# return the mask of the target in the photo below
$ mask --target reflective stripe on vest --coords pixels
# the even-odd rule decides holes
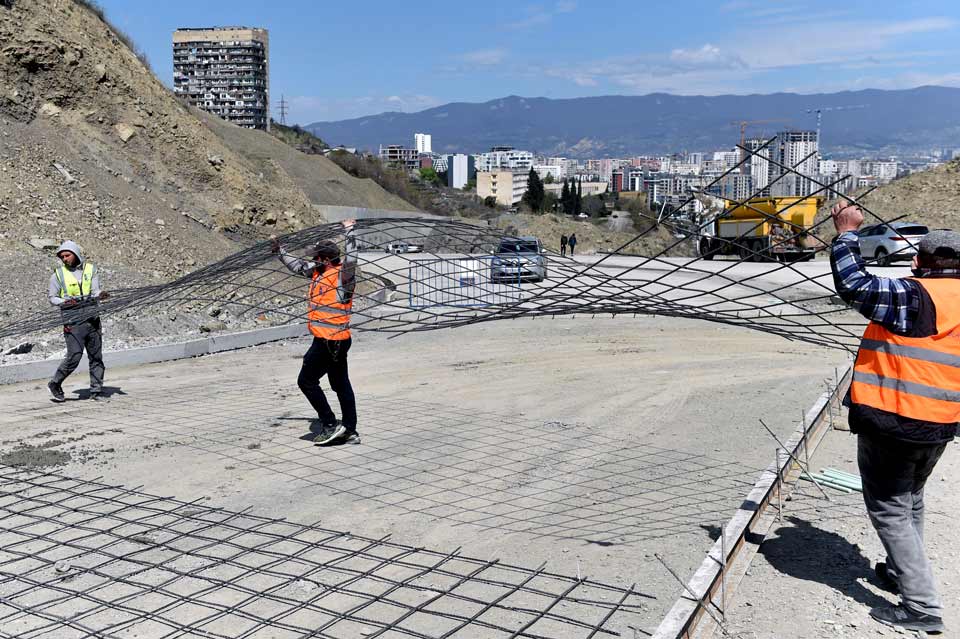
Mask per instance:
[[[64,266],[59,267],[56,271],[58,281],[60,285],[60,297],[65,298],[69,297],[80,298],[90,294],[91,291],[94,268],[91,263],[83,263],[81,279],[79,282],[74,274]]]
[[[894,334],[875,322],[871,322],[865,331],[855,363],[851,389],[851,400],[856,403],[887,411],[911,419],[944,424],[960,422],[960,279],[948,278],[914,280],[928,292],[936,308],[937,334],[922,338],[906,337]]]
[[[313,335],[322,339],[335,340],[344,340],[350,337],[349,326],[352,302],[342,303],[338,301],[337,294],[341,266],[329,267],[322,275],[315,271],[310,287],[308,302],[308,328]]]

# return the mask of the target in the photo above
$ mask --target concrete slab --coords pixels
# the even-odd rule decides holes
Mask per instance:
[[[48,462],[65,475],[89,480],[100,475],[109,481],[205,504],[300,522],[322,521],[324,528],[449,552],[460,546],[466,554],[534,567],[545,561],[555,573],[589,576],[625,589],[634,583],[649,602],[612,622],[622,637],[653,630],[682,588],[652,557],[660,553],[685,578],[699,565],[720,523],[727,520],[777,447],[756,421],[760,416],[783,437],[793,430],[837,366],[847,361],[844,354],[712,324],[656,318],[578,319],[497,322],[393,339],[358,333],[350,358],[364,441],[360,446],[320,449],[307,442],[311,415],[294,382],[306,339],[187,360],[108,370],[111,395],[105,402],[72,401],[51,405],[41,384],[25,383],[0,389],[0,427],[9,435],[0,446],[0,463]],[[82,377],[65,384],[71,398],[83,396]],[[70,456],[68,461],[43,455],[53,450]]]

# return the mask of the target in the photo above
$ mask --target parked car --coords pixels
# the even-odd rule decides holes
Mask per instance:
[[[916,247],[921,239],[929,232],[928,227],[922,224],[907,222],[894,222],[888,225],[882,224],[866,226],[861,229],[859,236],[859,243],[862,256],[866,259],[875,259],[878,266],[888,266],[895,261],[911,261],[916,253]]]
[[[547,267],[546,250],[539,239],[535,237],[526,237],[502,239],[494,254],[491,265],[491,281],[496,282],[510,281],[517,282],[526,280],[540,282],[545,280],[547,276]]]
[[[408,253],[417,253],[423,251],[423,246],[404,242],[394,242],[387,245],[386,252],[395,254]]]

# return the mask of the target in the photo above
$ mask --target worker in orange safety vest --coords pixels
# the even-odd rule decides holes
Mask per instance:
[[[346,239],[343,259],[337,244],[329,240],[321,240],[312,247],[310,260],[288,254],[276,239],[272,240],[272,248],[286,267],[293,273],[310,279],[307,302],[308,327],[313,337],[313,342],[304,356],[298,379],[299,387],[317,413],[314,443],[318,445],[359,444],[355,395],[348,374],[347,355],[352,344],[350,323],[356,278],[356,243],[353,232],[354,220],[343,221]],[[328,378],[331,388],[337,395],[340,404],[342,420],[337,419],[319,384],[325,374]]]
[[[848,399],[850,431],[858,435],[858,461],[866,510],[886,552],[886,561],[876,564],[875,572],[881,586],[901,596],[900,605],[874,608],[870,616],[884,624],[916,631],[943,632],[942,605],[924,545],[924,485],[947,446],[954,439],[960,419],[960,233],[934,230],[916,242],[912,279],[880,277],[867,272],[859,247],[859,230],[864,218],[860,207],[842,202],[834,207],[831,214],[838,234],[831,247],[831,265],[837,294],[869,320],[855,362]]]

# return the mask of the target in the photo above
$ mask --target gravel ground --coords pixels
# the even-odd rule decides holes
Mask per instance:
[[[789,639],[894,637],[914,634],[882,626],[869,617],[869,608],[898,601],[895,597],[877,587],[872,566],[885,557],[882,547],[870,524],[859,493],[843,495],[831,490],[832,502],[826,502],[810,484],[801,484],[801,489],[785,506],[783,524],[776,524],[753,561],[727,616],[727,636],[743,639]],[[947,630],[941,637],[960,637],[960,618],[957,613],[960,596],[960,557],[953,538],[952,514],[960,504],[960,494],[951,480],[960,469],[960,451],[956,442],[949,446],[928,482],[926,493],[926,541],[944,604]],[[856,474],[856,437],[842,431],[832,431],[825,440],[810,463],[816,471],[828,467]]]

